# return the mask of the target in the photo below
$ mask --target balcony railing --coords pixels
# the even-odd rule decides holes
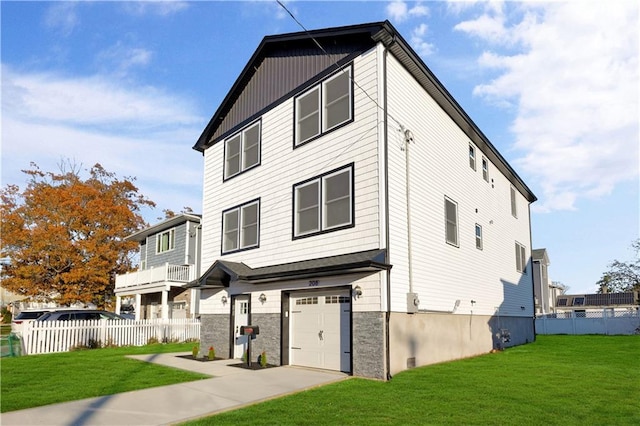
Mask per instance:
[[[163,282],[186,283],[196,279],[195,265],[174,265],[166,263],[163,265],[116,276],[115,288],[118,289],[122,288],[139,286],[149,284]]]

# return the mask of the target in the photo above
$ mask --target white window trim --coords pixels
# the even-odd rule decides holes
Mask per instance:
[[[171,229],[161,232],[156,235],[156,254],[166,253],[175,249],[175,228],[171,228]],[[162,237],[165,233],[169,235],[168,248],[165,250],[161,250],[161,245]]]
[[[510,203],[511,213],[513,217],[518,218],[517,199],[517,192],[515,188],[516,187],[510,186]]]
[[[261,149],[262,131],[261,120],[257,120],[241,129],[241,130],[226,138],[224,142],[224,172],[223,172],[225,180],[241,174],[261,164]],[[245,139],[246,133],[256,126],[258,127],[258,140],[257,144],[258,154],[257,162],[248,166],[245,166],[244,155],[246,150]],[[238,156],[239,156],[239,167],[238,171],[232,174],[228,174],[227,163],[228,143],[238,136],[240,137],[240,144]]]
[[[517,272],[524,274],[528,273],[527,272],[527,266],[526,247],[518,242],[516,240],[515,244],[516,254],[516,268]]]
[[[326,78],[318,84],[316,84],[295,97],[294,102],[294,125],[295,129],[294,148],[301,146],[347,123],[353,121],[354,111],[353,70],[353,66],[350,64],[345,66],[339,71]],[[343,75],[344,73],[348,73],[349,77],[349,88],[348,92],[349,102],[349,117],[346,119],[330,127],[326,126],[326,115],[325,111],[327,107],[326,102],[325,90],[326,84]],[[318,98],[319,103],[317,111],[318,115],[318,133],[303,140],[299,140],[300,131],[299,130],[299,123],[301,118],[307,118],[298,116],[299,107],[298,107],[300,99],[302,99],[316,90],[320,91]],[[344,98],[344,96],[333,102],[334,103]]]
[[[469,164],[471,169],[475,171],[476,171],[476,149],[474,145],[470,143],[469,146]]]
[[[294,218],[293,223],[293,238],[295,239],[343,229],[354,226],[355,222],[354,218],[355,214],[354,209],[354,168],[353,164],[337,169],[303,182],[293,185],[293,214]],[[330,226],[325,225],[327,221],[326,212],[326,193],[324,186],[327,179],[346,172],[349,174],[349,203],[350,207],[349,218],[347,222]],[[315,183],[318,183],[318,216],[317,220],[318,226],[316,229],[304,232],[298,232],[298,199],[297,195],[299,189]]]
[[[482,156],[482,171],[483,177],[486,182],[489,182],[490,179],[489,174],[489,162],[486,157]]]
[[[445,240],[447,244],[457,247],[459,247],[459,229],[458,208],[458,204],[453,200],[445,196],[444,210],[445,228]],[[452,204],[455,208],[455,221],[453,224],[455,227],[455,242],[449,240],[448,231],[447,233],[448,226],[450,222],[447,216],[447,204],[448,202]]]
[[[476,223],[475,226],[475,232],[476,248],[479,250],[483,250],[483,235],[482,226]],[[479,236],[478,233],[478,229],[479,231]]]
[[[222,212],[222,229],[221,252],[223,254],[227,254],[259,247],[260,241],[260,199],[256,199],[235,207],[226,210]],[[244,246],[242,245],[244,230],[249,227],[244,222],[244,209],[253,205],[257,205],[257,218],[256,223],[250,225],[255,225],[257,238],[255,244],[252,244]],[[225,219],[227,215],[236,211],[238,218],[235,229],[237,233],[236,242],[236,247],[228,250],[225,249],[225,237],[227,229],[226,228],[227,223]]]

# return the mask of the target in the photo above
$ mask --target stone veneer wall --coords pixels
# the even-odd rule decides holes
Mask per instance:
[[[269,314],[261,314],[253,313],[251,319],[252,325],[258,326],[260,332],[252,342],[252,361],[257,362],[259,356],[264,350],[266,353],[268,364],[280,365],[281,361],[281,322],[279,313]]]
[[[219,315],[209,314],[202,314],[200,319],[201,321],[200,346],[200,355],[202,356],[206,355],[210,346],[215,347],[216,357],[225,358],[229,358],[230,351],[229,344],[229,333],[230,315],[228,314]]]
[[[386,380],[387,378],[385,355],[385,314],[381,312],[354,312],[352,315],[352,327],[353,333],[352,340],[353,344],[352,351],[353,368],[352,375],[357,376]]]

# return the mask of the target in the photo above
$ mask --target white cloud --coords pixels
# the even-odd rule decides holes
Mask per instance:
[[[73,32],[74,28],[78,25],[79,21],[76,8],[78,2],[67,1],[63,2],[55,2],[47,10],[44,18],[46,27],[59,32],[63,35],[68,36]]]
[[[124,46],[121,41],[114,45],[104,50],[97,55],[97,61],[102,64],[118,76],[124,76],[133,68],[143,68],[150,64],[154,53],[144,48],[138,47],[132,47]]]
[[[136,15],[141,15],[154,14],[160,16],[167,16],[175,14],[187,8],[188,8],[188,2],[183,1],[163,0],[153,0],[151,1],[145,0],[141,1],[123,2],[124,10],[128,13]]]
[[[402,22],[410,18],[421,17],[429,15],[429,9],[420,2],[416,3],[413,7],[409,8],[407,5],[407,3],[401,0],[395,0],[388,3],[386,9],[387,13],[391,19],[397,22]]]
[[[86,167],[99,163],[119,176],[134,176],[140,191],[158,204],[158,209],[146,218],[153,222],[163,208],[178,210],[190,205],[195,211],[201,210],[202,156],[191,149],[206,121],[197,115],[194,106],[179,97],[150,87],[130,88],[101,76],[88,77],[76,79],[49,74],[18,73],[3,66],[2,169],[2,184],[13,183],[24,186],[24,176],[19,170],[29,168],[30,161],[37,163],[42,170],[55,171],[61,160],[69,159]]]
[[[474,93],[496,103],[516,108],[516,118],[511,128],[516,140],[513,148],[522,153],[513,163],[542,189],[541,200],[533,206],[539,211],[574,209],[579,198],[596,198],[610,193],[616,184],[638,177],[638,68],[638,5],[634,2],[563,2],[518,5],[519,10],[508,18],[496,8],[475,19],[460,23],[456,28],[495,46],[495,51],[483,53],[477,62],[481,67],[490,68],[500,73],[495,79],[477,86]]]
[[[411,44],[418,54],[422,56],[428,56],[435,52],[435,47],[433,44],[426,41],[425,37],[428,31],[428,27],[427,24],[422,23],[412,31],[411,36]]]

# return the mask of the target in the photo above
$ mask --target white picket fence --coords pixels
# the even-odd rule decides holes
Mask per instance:
[[[33,321],[26,323],[22,335],[22,349],[24,355],[64,352],[70,351],[73,347],[88,346],[140,346],[145,345],[154,340],[160,342],[182,342],[200,339],[200,321],[192,319],[172,319],[168,320],[154,319],[152,320],[90,320],[66,321]]]

